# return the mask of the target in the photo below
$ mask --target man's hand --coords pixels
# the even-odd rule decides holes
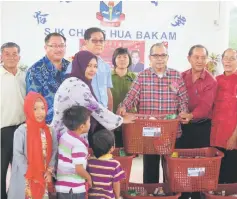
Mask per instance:
[[[237,135],[236,137],[235,133],[228,139],[227,144],[226,150],[227,149],[228,150],[232,150],[237,148]]]
[[[192,121],[193,117],[192,113],[181,112],[179,115],[180,119],[181,118],[180,122],[183,124],[188,124],[190,121],[191,119]]]
[[[124,116],[126,113],[126,108],[125,107],[122,107],[118,108],[116,113],[121,116]]]

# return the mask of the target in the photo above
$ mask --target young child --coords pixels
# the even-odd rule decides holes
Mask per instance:
[[[87,169],[91,176],[92,176],[93,186],[89,191],[88,196],[89,194],[89,199],[99,199],[103,198],[108,199],[120,199],[120,180],[125,178],[125,174],[121,167],[119,162],[113,159],[112,154],[115,145],[115,141],[114,134],[108,130],[104,129],[97,132],[92,136],[92,141],[91,146],[95,157],[88,160],[88,165]]]
[[[84,140],[82,135],[89,132],[90,126],[90,121],[91,111],[81,106],[73,106],[65,110],[63,114],[63,123],[69,130],[60,137],[59,144],[58,157],[57,180],[56,184],[57,198],[60,199],[85,199],[86,192],[85,185],[85,179],[91,188],[92,182],[90,174],[86,170],[87,161],[88,153],[88,143]]]
[[[8,195],[8,199],[44,199],[49,198],[48,192],[53,189],[52,180],[52,174],[55,166],[55,162],[57,151],[57,138],[55,133],[50,130],[45,121],[47,110],[47,104],[43,96],[35,92],[29,92],[25,99],[24,104],[24,108],[26,119],[26,123],[21,125],[15,132],[14,136],[13,153],[13,160],[10,184]]]

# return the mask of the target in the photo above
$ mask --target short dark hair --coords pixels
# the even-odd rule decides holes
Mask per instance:
[[[55,36],[58,37],[62,37],[65,43],[66,43],[66,38],[62,35],[56,32],[52,33],[49,33],[45,38],[45,43],[49,43],[47,42],[49,41],[51,37]]]
[[[151,46],[150,50],[150,54],[151,56],[153,52],[153,48],[158,47],[163,47],[167,50],[166,51],[168,55],[168,50],[166,46],[165,47],[164,43],[160,42],[162,43],[156,43]]]
[[[129,59],[129,63],[128,68],[132,63],[132,61],[131,56],[127,48],[123,48],[122,47],[115,49],[115,50],[112,57],[112,63],[115,68],[116,66],[116,60],[117,56],[125,54],[127,54]]]
[[[62,117],[63,123],[69,130],[74,131],[81,125],[86,123],[86,122],[89,118],[91,115],[91,111],[86,108],[82,106],[75,105],[67,109],[63,112],[63,119]]]
[[[138,50],[132,50],[131,52],[131,56],[135,53],[137,53],[139,56],[140,58],[140,51]]]
[[[115,139],[114,134],[110,131],[106,129],[105,129],[98,131],[93,134],[92,137],[91,147],[96,158],[98,158],[102,156],[103,155],[107,154],[111,148],[115,145]]]
[[[225,50],[222,55],[222,59],[225,55],[226,51],[231,50],[235,51],[236,53],[236,59],[237,57],[237,50],[236,50],[232,48],[229,48]]]
[[[95,27],[94,27],[87,29],[84,34],[84,40],[89,40],[90,39],[92,34],[97,32],[101,32],[103,35],[105,41],[106,37],[106,36],[103,30],[99,28]]]
[[[6,42],[8,43],[4,43],[1,47],[1,54],[5,48],[11,48],[16,47],[18,51],[19,54],[20,52],[20,46],[13,42]]]
[[[205,49],[206,53],[206,56],[210,55],[209,54],[207,48],[205,46],[198,44],[193,46],[192,46],[189,51],[188,54],[189,57],[192,55],[195,48],[201,48]]]

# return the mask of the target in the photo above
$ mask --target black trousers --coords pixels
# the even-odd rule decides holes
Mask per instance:
[[[73,193],[72,190],[72,188],[69,193],[63,193],[57,192],[56,197],[58,199],[84,199],[86,198],[86,194],[85,192],[83,193]]]
[[[153,183],[159,183],[159,173],[160,157],[162,156],[158,155],[143,155],[143,183],[148,183],[146,184]]]
[[[176,148],[187,149],[198,148],[209,147],[210,145],[210,141],[211,123],[211,119],[210,121],[209,119],[204,121],[195,123],[191,123],[183,125],[182,126],[182,135],[177,145],[176,144]],[[190,197],[193,199],[199,199],[202,197],[201,196],[200,192],[194,192],[190,193],[186,192],[183,192],[180,198],[181,199],[187,199]]]
[[[13,151],[13,145],[14,133],[16,129],[17,129],[19,125],[15,125],[17,126],[12,126],[1,128],[1,199],[7,199],[6,186],[6,177],[9,164],[12,163]]]
[[[123,137],[122,132],[122,127],[121,126],[119,127],[112,132],[114,132],[115,140],[115,144],[116,148],[120,148],[123,147],[123,139],[122,135]]]
[[[211,123],[211,119],[210,121],[209,119],[199,123],[191,123],[183,125],[182,126],[182,135],[179,141],[180,141],[179,146],[181,148],[187,149],[198,148],[209,147],[210,145],[210,141]]]
[[[224,157],[222,158],[220,172],[219,178],[219,182],[220,184],[229,183],[237,183],[237,170],[236,172],[237,166],[237,150],[227,150],[223,148],[217,147],[216,148],[224,153]]]

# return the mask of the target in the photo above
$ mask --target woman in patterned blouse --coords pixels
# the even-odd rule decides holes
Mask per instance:
[[[116,115],[98,103],[95,95],[91,85],[92,78],[94,77],[97,71],[97,57],[93,54],[88,51],[81,51],[76,54],[74,59],[72,63],[72,71],[69,78],[64,81],[59,88],[56,93],[54,101],[54,116],[52,124],[57,133],[59,139],[62,134],[67,130],[62,121],[63,112],[68,108],[74,105],[78,105],[83,106],[87,108],[92,111],[91,123],[91,127],[89,133],[89,141],[91,135],[96,131],[100,129],[105,128],[109,130],[112,130],[118,127],[123,123],[129,123],[133,122],[134,118],[133,116],[127,116],[123,117]]]

